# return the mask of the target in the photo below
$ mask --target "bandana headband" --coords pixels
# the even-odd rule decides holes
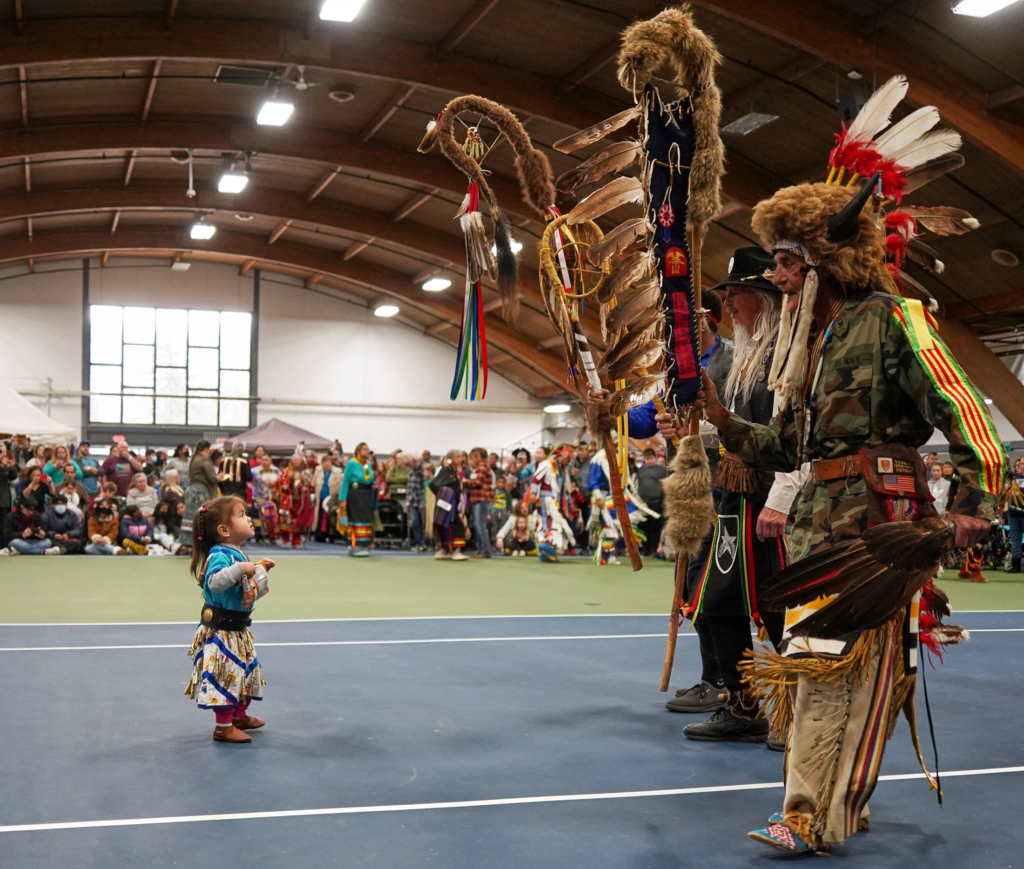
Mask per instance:
[[[799,243],[787,240],[779,240],[774,243],[771,251],[773,254],[779,251],[786,251],[794,253],[803,258],[808,265],[813,266],[818,266],[817,262],[808,256],[803,246]]]

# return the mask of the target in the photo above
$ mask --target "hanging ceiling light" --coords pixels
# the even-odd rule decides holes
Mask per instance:
[[[320,9],[319,16],[321,20],[329,21],[350,22],[354,20],[365,3],[365,0],[325,0]]]
[[[381,304],[376,307],[374,311],[375,316],[387,318],[395,316],[399,311],[399,306],[392,304]]]
[[[986,17],[1016,2],[1016,0],[963,0],[951,9],[956,14],[974,17]]]
[[[288,121],[294,109],[294,105],[290,102],[273,99],[264,102],[257,117],[257,122],[259,125],[282,126]]]
[[[237,172],[232,169],[222,174],[218,183],[218,191],[222,193],[230,193],[228,194],[240,193],[247,186],[248,180],[248,175],[243,172]]]
[[[190,238],[200,240],[208,240],[213,237],[216,231],[216,227],[210,224],[207,224],[200,221],[192,225],[190,231]]]
[[[571,406],[567,404],[552,404],[544,407],[544,412],[554,414],[567,412],[571,410]]]
[[[773,121],[778,119],[778,115],[765,112],[751,111],[720,129],[723,134],[736,135],[747,135]]]
[[[421,286],[423,290],[430,292],[439,292],[447,289],[451,286],[452,282],[446,278],[440,277],[432,277],[424,282]]]

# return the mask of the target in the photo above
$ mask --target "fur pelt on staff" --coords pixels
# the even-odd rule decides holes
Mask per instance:
[[[662,483],[664,495],[665,534],[668,540],[676,549],[678,559],[684,559],[697,554],[705,538],[717,520],[711,489],[711,477],[708,459],[700,435],[689,435],[681,439],[678,451],[670,464],[671,473]]]
[[[692,8],[688,4],[666,9],[653,18],[631,25],[623,34],[617,72],[620,84],[635,96],[653,76],[659,74],[693,96],[695,140],[695,153],[690,167],[688,223],[705,228],[721,207],[721,179],[724,172],[724,147],[718,131],[721,112],[721,93],[714,79],[715,69],[723,60],[712,39],[694,25]]]
[[[510,323],[516,322],[519,305],[518,282],[518,260],[512,249],[508,223],[480,166],[455,139],[454,131],[455,119],[461,111],[469,111],[482,115],[491,120],[508,140],[516,155],[515,166],[523,197],[542,217],[555,200],[556,193],[551,168],[547,156],[533,147],[531,139],[516,116],[499,103],[474,95],[454,98],[430,125],[417,150],[425,154],[437,144],[445,156],[472,182],[477,184],[483,199],[487,202],[490,216],[494,225],[494,243],[497,250],[497,282],[502,301],[502,317]]]

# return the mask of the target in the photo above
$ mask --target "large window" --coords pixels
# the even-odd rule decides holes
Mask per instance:
[[[248,426],[249,422],[251,313],[93,305],[90,310],[91,343],[90,352],[90,421],[100,423],[193,425],[198,426]]]

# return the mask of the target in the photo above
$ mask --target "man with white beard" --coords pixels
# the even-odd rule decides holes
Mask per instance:
[[[705,722],[686,726],[684,735],[697,741],[733,741],[760,743],[768,741],[769,727],[749,689],[742,684],[738,665],[752,645],[750,620],[778,646],[782,638],[783,618],[780,613],[758,611],[758,588],[787,563],[783,534],[798,484],[797,475],[768,472],[745,464],[728,451],[719,460],[714,486],[721,492],[717,505],[718,521],[687,573],[683,613],[694,621],[702,637],[702,660],[713,654],[714,661],[703,660],[704,678],[692,688],[680,693],[666,705],[672,712],[706,712],[714,700],[714,714]],[[768,391],[767,382],[779,329],[782,295],[770,280],[775,261],[762,248],[753,246],[736,249],[726,278],[711,289],[724,293],[724,306],[731,316],[734,329],[734,353],[724,392],[724,403],[742,419],[767,425],[773,417],[773,394]],[[659,427],[665,438],[684,433],[681,422],[666,414],[659,417]],[[718,672],[718,681],[709,682],[706,674]]]

